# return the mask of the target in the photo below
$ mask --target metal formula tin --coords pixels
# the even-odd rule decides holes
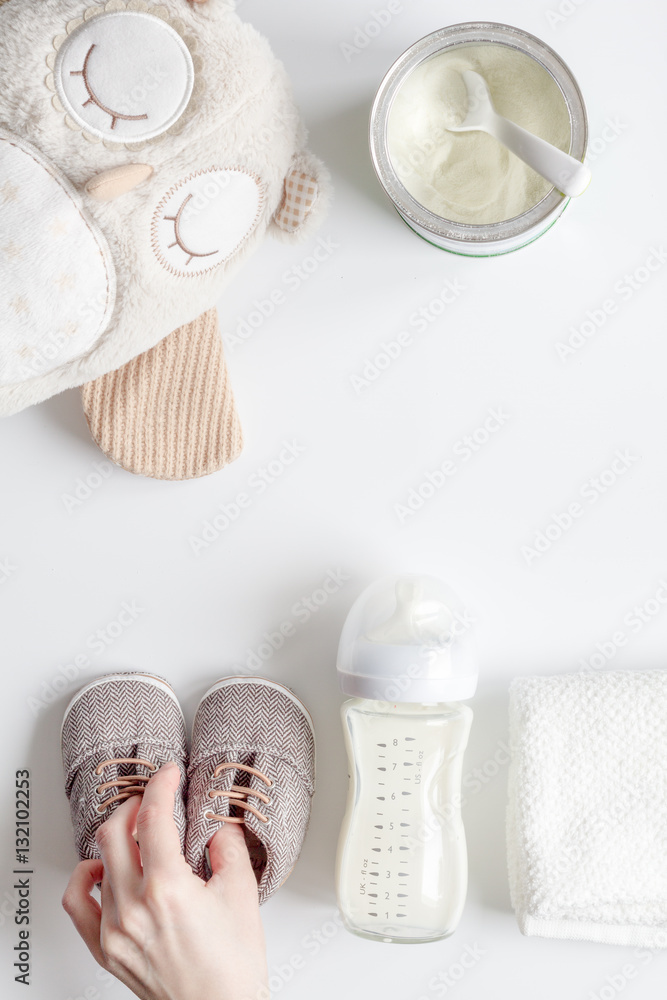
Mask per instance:
[[[505,24],[489,22],[468,22],[444,28],[421,39],[404,52],[388,71],[377,93],[371,113],[370,132],[371,157],[380,182],[400,215],[410,228],[425,240],[442,249],[466,256],[491,256],[510,252],[530,243],[550,228],[563,212],[570,199],[554,188],[525,213],[505,221],[481,225],[454,222],[434,214],[411,196],[403,185],[392,163],[387,146],[387,123],[394,98],[411,72],[425,60],[449,50],[467,45],[499,44],[509,46],[535,59],[553,78],[561,92],[567,107],[570,121],[570,155],[583,161],[587,149],[588,129],[584,100],[575,78],[563,60],[546,44],[531,34]]]

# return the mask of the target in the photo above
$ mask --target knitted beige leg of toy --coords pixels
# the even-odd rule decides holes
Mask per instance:
[[[175,331],[156,346],[117,370],[82,386],[82,401],[92,436],[104,453],[114,462],[130,472],[161,480],[188,480],[216,472],[237,458],[242,449],[242,435],[221,343],[216,310],[212,309]]]

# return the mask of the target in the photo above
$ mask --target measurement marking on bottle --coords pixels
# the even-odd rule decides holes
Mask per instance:
[[[370,893],[368,894],[370,898],[378,898],[378,894],[376,893]]]
[[[409,877],[409,873],[404,873],[406,872],[400,873],[399,871],[398,876],[399,877],[403,877],[401,878]]]
[[[385,743],[378,743],[377,746],[381,748],[386,748],[387,744]]]
[[[385,801],[385,797],[383,796],[379,796],[376,798],[380,801]]]
[[[404,796],[410,796],[412,793],[404,791],[401,794]]]
[[[416,738],[406,737],[405,738],[405,742],[412,742],[416,741]]]
[[[382,772],[386,772],[387,768],[385,767],[379,767],[376,769]]]
[[[403,894],[399,893],[397,895],[398,898],[408,898],[407,894]]]
[[[374,828],[377,829],[383,829],[383,825],[375,825]]]
[[[377,917],[378,915],[377,913],[373,912],[369,912],[368,915],[372,917]]]
[[[403,764],[403,766],[407,767],[414,766],[413,763],[408,761],[404,761]]]

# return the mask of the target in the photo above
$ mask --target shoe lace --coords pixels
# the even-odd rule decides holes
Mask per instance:
[[[230,789],[226,791],[210,789],[208,793],[210,799],[227,798],[231,800],[230,804],[254,814],[262,823],[269,823],[269,818],[265,815],[248,800],[248,796],[253,796],[266,805],[271,805],[271,800],[267,795],[260,791],[237,785],[232,785]],[[233,762],[217,765],[212,778],[217,778],[224,770],[237,769],[258,777],[270,788],[275,782],[256,768],[240,763]],[[245,817],[222,816],[209,811],[205,814],[205,818],[221,822],[241,824],[245,823]]]
[[[101,783],[96,790],[98,795],[102,795],[109,789],[114,787],[119,789],[118,793],[106,799],[97,806],[97,811],[103,813],[113,804],[137,794],[143,794],[147,783],[152,775],[133,774],[125,776],[118,776],[111,780]],[[150,761],[139,758],[113,758],[101,762],[94,771],[96,775],[101,776],[106,767],[113,765],[128,764],[143,765],[152,772],[158,771],[157,765]]]

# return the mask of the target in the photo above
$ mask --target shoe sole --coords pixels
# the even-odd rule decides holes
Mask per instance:
[[[62,745],[62,735],[65,723],[73,707],[83,695],[92,689],[114,681],[123,680],[136,680],[142,683],[150,684],[163,690],[170,696],[178,708],[183,719],[183,712],[174,690],[168,682],[153,674],[142,672],[135,673],[117,673],[102,676],[90,682],[78,691],[70,701],[66,708],[61,725],[60,735]]]
[[[214,684],[204,695],[198,704],[195,714],[195,726],[198,712],[203,702],[212,694],[217,691],[234,684],[248,684],[267,687],[282,692],[301,710],[311,731],[315,753],[315,761],[317,756],[317,741],[312,716],[304,704],[290,688],[277,682],[261,677],[249,677],[245,674],[221,679]],[[315,786],[315,768],[314,766],[313,787]]]

